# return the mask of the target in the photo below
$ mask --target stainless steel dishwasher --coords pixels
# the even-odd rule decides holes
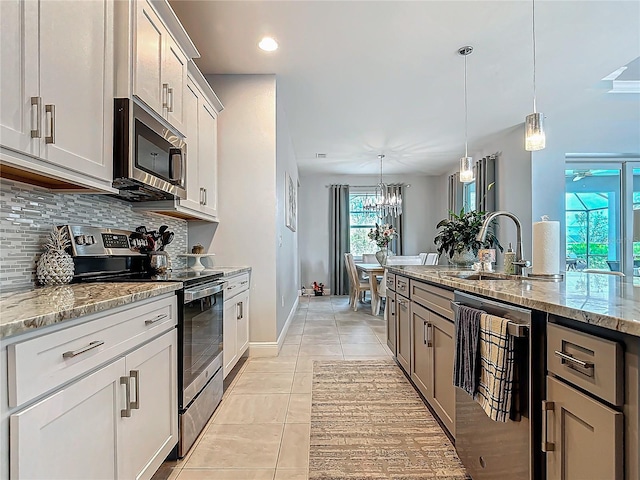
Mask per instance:
[[[517,387],[516,420],[509,420],[503,423],[491,420],[473,398],[461,389],[456,387],[456,431],[455,446],[459,456],[473,480],[527,480],[541,478],[540,432],[532,426],[540,424],[538,409],[531,407],[540,404],[544,374],[543,363],[544,356],[540,352],[544,347],[543,339],[544,318],[537,318],[536,312],[506,304],[456,291],[452,305],[455,313],[459,305],[469,306],[509,320],[509,333],[515,337]]]

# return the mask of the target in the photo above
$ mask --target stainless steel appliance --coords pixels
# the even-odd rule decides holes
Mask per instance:
[[[544,318],[538,318],[536,312],[456,291],[452,307],[456,312],[458,305],[466,305],[509,320],[509,333],[515,337],[516,346],[516,377],[514,419],[504,423],[491,420],[480,406],[462,389],[456,388],[456,425],[455,446],[459,456],[473,480],[525,480],[542,478],[540,444],[541,434],[533,425],[540,425],[540,409],[533,406],[540,405],[544,379],[543,367],[544,351],[543,336]]]
[[[126,281],[180,281],[185,286],[177,292],[179,304],[183,306],[178,317],[178,388],[179,442],[174,453],[181,457],[185,455],[219,404],[223,393],[223,321],[224,293],[226,285],[222,272],[208,270],[196,272],[190,270],[170,271],[160,275],[149,261],[148,242],[139,232],[83,226],[62,226],[68,229],[73,243],[69,250],[73,257],[75,268],[74,282]]]
[[[186,144],[182,135],[171,130],[167,125],[150,114],[140,105],[127,98],[115,98],[114,103],[114,188],[120,189],[119,197],[132,201],[141,201],[186,198]]]

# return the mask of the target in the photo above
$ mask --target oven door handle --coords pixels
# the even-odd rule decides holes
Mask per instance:
[[[206,285],[202,287],[185,290],[184,295],[185,302],[189,302],[198,299],[213,295],[222,291],[223,291],[226,285],[226,282],[217,282],[215,283]]]

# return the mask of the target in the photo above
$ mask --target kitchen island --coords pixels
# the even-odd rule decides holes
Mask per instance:
[[[639,451],[640,333],[640,283],[632,278],[569,271],[561,282],[492,273],[481,273],[444,266],[388,266],[387,271],[387,343],[400,365],[440,422],[456,441],[456,449],[472,477],[476,479],[601,478],[636,480],[640,476],[638,464]],[[491,422],[470,396],[452,385],[456,340],[454,320],[458,305],[471,306],[514,321],[518,311],[530,318],[509,335],[520,337],[518,350],[519,390],[526,393],[526,399],[521,396],[516,408],[521,421]]]

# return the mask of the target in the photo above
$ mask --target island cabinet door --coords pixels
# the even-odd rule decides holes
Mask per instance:
[[[545,416],[543,423],[543,450],[546,450],[547,470],[547,480],[591,479],[596,480],[621,480],[623,476],[623,414],[608,407],[552,377],[547,377],[547,400],[544,404],[543,412]]]
[[[410,304],[409,300],[401,296],[396,294],[396,315],[397,321],[396,325],[397,337],[397,359],[401,367],[408,373],[410,373],[411,343],[411,327]]]
[[[453,371],[455,340],[455,328],[453,322],[434,313],[431,312],[429,326],[427,333],[427,342],[431,344],[430,351],[432,374],[432,381],[429,402],[440,419],[448,429],[451,434],[455,436],[455,388],[453,384]]]
[[[431,313],[427,310],[414,303],[411,309],[411,317],[413,325],[413,331],[411,365],[411,372],[410,377],[427,400],[432,397],[433,373],[431,351],[432,346],[430,317]]]
[[[396,315],[397,306],[395,294],[387,289],[386,305],[385,312],[387,328],[387,345],[395,357],[397,355],[397,333],[396,329],[397,313]]]
[[[120,380],[125,370],[125,359],[120,359],[54,393],[33,405],[12,415],[10,419],[10,466],[12,479],[118,479],[117,465],[118,437],[117,431],[125,401]]]

